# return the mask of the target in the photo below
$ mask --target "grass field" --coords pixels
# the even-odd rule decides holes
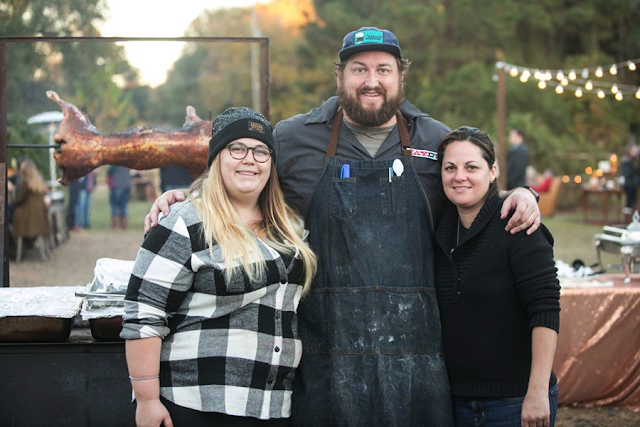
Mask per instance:
[[[106,185],[99,185],[93,193],[90,211],[90,215],[91,231],[104,231],[110,229],[111,218],[108,200],[108,189]],[[128,229],[138,230],[142,230],[144,218],[149,211],[151,203],[131,200],[128,205],[128,217],[129,215]]]

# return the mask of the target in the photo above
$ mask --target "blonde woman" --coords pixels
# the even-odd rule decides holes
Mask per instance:
[[[285,204],[275,173],[272,128],[262,115],[248,108],[229,108],[214,120],[208,158],[208,171],[192,185],[189,198],[175,205],[146,238],[138,254],[127,292],[122,338],[126,340],[126,353],[131,381],[137,402],[136,419],[137,426],[197,426],[201,425],[250,426],[286,426],[290,415],[292,382],[303,351],[297,331],[296,312],[300,299],[308,290],[316,269],[316,258],[304,241],[302,220]]]
[[[50,233],[50,228],[45,200],[45,196],[48,190],[46,185],[34,162],[30,159],[25,159],[20,163],[19,176],[20,180],[14,204],[16,208],[13,216],[12,233],[14,237],[19,237],[34,238],[40,236],[48,236]]]

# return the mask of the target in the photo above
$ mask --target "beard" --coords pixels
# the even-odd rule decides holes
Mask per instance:
[[[356,123],[365,127],[380,127],[389,121],[396,113],[399,109],[404,99],[404,88],[401,80],[398,84],[397,94],[393,99],[388,99],[386,89],[380,86],[375,89],[383,96],[384,100],[381,106],[374,110],[365,109],[362,105],[357,97],[362,93],[373,89],[367,87],[361,88],[356,91],[356,97],[354,97],[345,90],[342,84],[339,85],[338,90],[339,104],[344,110],[347,116]]]

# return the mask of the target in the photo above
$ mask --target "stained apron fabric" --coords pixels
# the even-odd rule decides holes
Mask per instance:
[[[445,427],[453,425],[453,412],[443,352],[440,319],[434,284],[434,260],[429,208],[410,157],[404,157],[398,152],[406,171],[389,182],[389,170],[394,160],[373,160],[349,161],[351,177],[340,179],[340,170],[344,162],[328,154],[325,171],[316,191],[305,223],[310,232],[310,243],[317,255],[319,269],[310,293],[301,303],[299,309],[299,327],[304,349],[301,364],[296,373],[293,398],[293,425],[298,426],[434,426]]]

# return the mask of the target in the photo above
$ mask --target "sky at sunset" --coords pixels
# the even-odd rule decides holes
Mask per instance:
[[[254,4],[254,0],[185,0],[181,1],[169,0],[107,0],[108,10],[106,14],[106,20],[100,28],[103,36],[110,37],[118,36],[123,37],[178,37],[183,36],[186,29],[192,21],[198,17],[202,11],[232,6],[237,7]],[[184,44],[179,42],[130,42],[123,44],[130,63],[139,70],[142,83],[156,86],[164,82],[167,72],[173,63],[179,56]]]

